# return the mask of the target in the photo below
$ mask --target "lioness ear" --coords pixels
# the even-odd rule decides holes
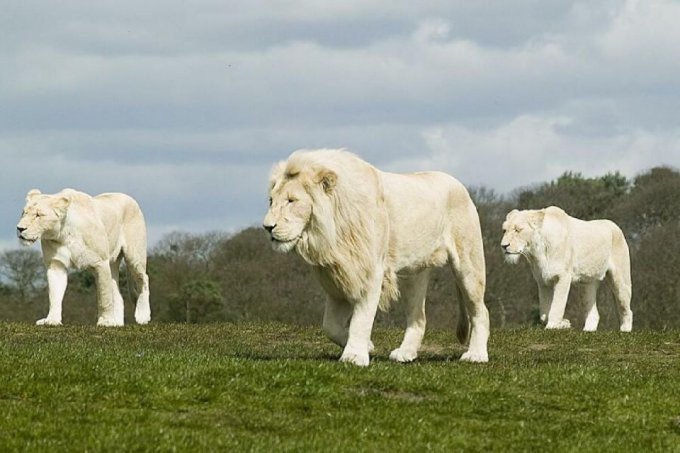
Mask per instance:
[[[55,197],[52,203],[52,206],[56,213],[61,216],[65,215],[66,212],[70,204],[70,198],[63,196]]]
[[[330,170],[325,169],[318,172],[316,180],[322,187],[326,193],[330,193],[335,187],[337,182],[337,174]]]
[[[27,193],[26,197],[26,201],[28,202],[30,201],[37,196],[41,194],[41,191],[37,189],[32,189]]]
[[[506,216],[506,219],[508,219],[513,216],[519,212],[517,209],[513,209],[513,210],[509,212]]]

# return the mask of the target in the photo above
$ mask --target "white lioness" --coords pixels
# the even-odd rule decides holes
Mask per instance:
[[[400,296],[408,303],[406,332],[401,346],[390,354],[391,360],[408,363],[416,358],[425,330],[425,302],[431,268],[449,263],[458,283],[460,307],[457,335],[461,342],[470,346],[460,359],[472,362],[488,362],[489,314],[484,304],[485,266],[481,232],[477,211],[466,189],[451,176],[436,171],[404,175],[382,172],[345,150],[299,150],[273,168],[270,186],[270,207],[262,225],[269,232],[274,249],[282,253],[294,250],[316,269],[320,282],[328,294],[323,323],[324,329],[332,341],[345,348],[339,360],[367,367],[372,346],[370,338],[377,307],[386,309],[390,302]]]
[[[47,273],[50,306],[47,317],[38,321],[37,325],[60,325],[62,321],[62,302],[67,285],[67,269],[72,265],[79,269],[87,268],[94,271],[97,284],[98,326],[121,326],[124,322],[124,309],[118,281],[120,264],[123,256],[137,295],[135,318],[140,325],[150,322],[149,285],[146,270],[146,229],[143,215],[136,201],[124,194],[116,193],[101,194],[95,197],[68,188],[54,195],[41,194],[36,188],[28,192],[24,209],[17,227],[17,234],[22,243],[29,245],[40,239]]]
[[[584,221],[571,217],[558,207],[550,207],[540,210],[510,211],[503,225],[504,234],[501,243],[507,262],[518,263],[520,256],[526,257],[538,286],[540,319],[548,329],[571,328],[570,322],[563,318],[571,284],[583,284],[586,309],[585,331],[596,331],[600,317],[596,305],[596,294],[601,281],[606,279],[616,299],[621,331],[628,332],[632,330],[632,313],[630,306],[632,291],[629,251],[624,235],[616,224],[608,220]]]

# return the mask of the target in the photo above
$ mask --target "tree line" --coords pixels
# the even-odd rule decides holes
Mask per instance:
[[[494,329],[538,324],[538,298],[536,286],[525,262],[515,267],[505,263],[500,249],[501,227],[506,214],[513,209],[537,209],[552,205],[559,206],[572,216],[584,219],[608,218],[621,226],[629,243],[632,261],[634,329],[645,328],[659,329],[680,327],[680,282],[677,276],[680,265],[680,172],[670,167],[657,167],[629,179],[617,172],[591,178],[569,171],[553,181],[517,190],[504,196],[484,187],[470,189],[480,216],[485,247],[487,274],[486,302]],[[282,255],[273,252],[263,231],[253,227],[232,235],[221,232],[198,234],[176,232],[166,235],[149,252],[148,272],[151,284],[152,321],[157,322],[176,322],[189,323],[270,321],[299,324],[319,324],[322,318],[324,295],[309,266],[294,254]],[[21,248],[0,253],[0,321],[33,322],[45,315],[48,305],[45,272],[39,251],[34,248]],[[94,325],[96,318],[95,278],[87,271],[72,271],[64,303],[64,323]],[[443,268],[434,272],[428,295],[427,313],[429,327],[453,329],[458,315],[453,280],[448,270]],[[606,286],[602,285],[597,296],[602,328],[615,329],[617,324],[613,301]],[[396,302],[390,312],[379,314],[377,322],[382,325],[401,325],[404,321],[403,307]],[[577,328],[584,322],[579,317],[580,291],[571,291],[566,315]],[[126,298],[126,323],[133,322],[132,297]],[[126,274],[121,273],[121,288],[127,287]]]

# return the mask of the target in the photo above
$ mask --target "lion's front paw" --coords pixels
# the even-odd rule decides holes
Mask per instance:
[[[389,356],[390,360],[402,363],[406,363],[414,361],[417,357],[417,351],[403,349],[399,348],[392,351]]]
[[[143,303],[139,302],[136,307],[134,317],[135,315],[135,320],[138,324],[143,325],[148,324],[151,319],[151,315],[150,308],[148,303]]]
[[[98,321],[97,322],[97,326],[110,327],[123,326],[124,324],[122,320],[116,320],[115,318],[107,317],[99,317]]]
[[[364,367],[368,366],[370,361],[368,351],[364,352],[361,352],[353,350],[345,349],[339,361],[345,363],[350,363],[359,366]]]
[[[632,312],[629,311],[628,313],[623,316],[622,317],[620,325],[620,331],[623,332],[630,332],[632,331],[632,327],[633,319]]]
[[[553,329],[557,330],[562,329],[570,329],[571,325],[570,321],[566,319],[563,319],[557,322],[550,322],[546,325],[546,329]]]
[[[475,363],[484,363],[488,362],[488,354],[486,351],[482,352],[474,352],[468,350],[461,356],[460,361]]]
[[[44,326],[42,325],[49,326],[58,326],[62,325],[62,324],[61,320],[57,319],[52,319],[48,317],[49,318],[44,318],[37,321],[35,325]]]
[[[145,312],[135,313],[135,321],[138,323],[136,324],[145,325],[149,323],[151,319],[150,312],[146,311],[148,312]]]

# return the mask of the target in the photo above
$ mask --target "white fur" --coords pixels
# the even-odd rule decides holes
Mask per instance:
[[[599,320],[596,304],[597,290],[601,281],[607,280],[617,303],[621,331],[627,332],[632,329],[632,313],[630,309],[632,290],[629,251],[624,235],[617,225],[607,220],[584,221],[571,217],[558,207],[549,207],[541,210],[511,211],[503,225],[504,233],[501,244],[509,262],[517,262],[520,256],[524,256],[528,261],[539,290],[539,307],[540,317],[548,329],[563,329],[571,327],[571,323],[563,318],[570,288],[575,283],[583,285],[586,312],[585,331],[596,331]]]
[[[458,283],[461,312],[457,332],[459,340],[470,347],[460,360],[475,362],[488,362],[489,315],[484,303],[485,269],[481,230],[476,209],[464,187],[451,176],[436,171],[405,175],[382,172],[351,153],[341,150],[299,150],[273,168],[270,189],[270,208],[264,220],[264,227],[269,231],[274,249],[281,252],[294,250],[316,269],[320,282],[328,294],[323,325],[330,339],[344,348],[341,361],[363,366],[369,365],[371,331],[377,308],[386,309],[400,294],[408,305],[406,332],[401,346],[389,355],[392,360],[406,363],[415,359],[425,331],[425,299],[431,268],[449,263]]]
[[[67,269],[71,266],[81,269],[90,269],[95,273],[99,314],[97,324],[103,326],[122,326],[124,321],[123,302],[118,281],[120,262],[124,258],[138,295],[134,319],[141,325],[150,322],[149,290],[148,277],[146,273],[146,229],[143,215],[137,203],[127,195],[116,193],[101,194],[95,197],[68,188],[54,195],[45,195],[34,189],[27,194],[25,206],[16,230],[23,244],[31,244],[40,239],[48,280],[50,309],[47,317],[38,321],[37,325],[60,325],[62,321],[62,303],[68,280]]]

